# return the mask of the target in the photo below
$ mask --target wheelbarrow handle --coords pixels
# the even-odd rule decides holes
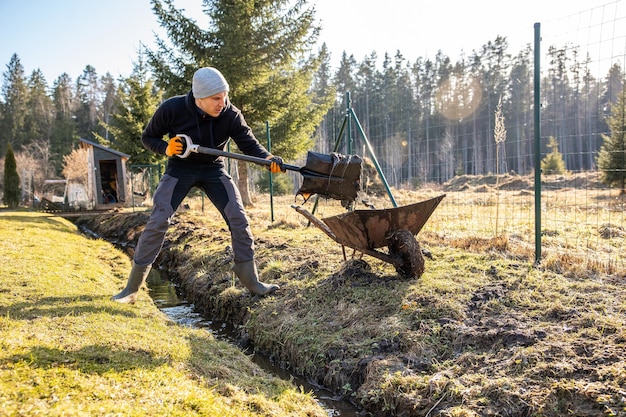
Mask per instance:
[[[185,134],[178,134],[175,135],[185,140],[184,152],[177,156],[181,158],[187,158],[192,153],[200,153],[215,156],[220,156],[254,163],[263,166],[270,166],[273,161],[263,158],[229,152],[213,148],[204,147],[197,144],[194,144],[189,136]],[[303,168],[288,164],[284,164],[284,168],[287,170],[299,172]]]
[[[301,214],[316,226],[323,232],[333,240],[338,243],[342,243],[332,231],[329,227],[307,210],[300,206],[292,205],[291,207],[297,212]]]

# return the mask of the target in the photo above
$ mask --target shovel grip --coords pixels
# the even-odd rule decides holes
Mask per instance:
[[[183,145],[183,149],[184,149],[182,154],[176,155],[180,158],[184,159],[186,158],[193,152],[197,153],[198,152],[197,148],[200,146],[194,144],[189,136],[185,134],[178,134],[176,135],[184,140]]]

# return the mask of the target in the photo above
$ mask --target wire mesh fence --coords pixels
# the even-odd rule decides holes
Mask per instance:
[[[610,117],[623,111],[626,50],[626,8],[620,0],[603,6],[569,14],[562,19],[529,26],[526,44],[518,51],[509,51],[506,38],[499,38],[455,62],[442,55],[409,63],[400,55],[384,58],[381,70],[373,58],[343,63],[348,71],[339,71],[334,78],[338,86],[350,87],[351,94],[340,94],[318,131],[314,148],[321,152],[353,153],[378,158],[385,179],[396,193],[409,192],[413,199],[441,192],[447,196],[424,229],[447,239],[505,239],[509,253],[531,259],[539,253],[541,264],[567,273],[623,275],[626,270],[626,197],[623,192],[626,163],[624,148],[608,150],[618,156],[610,166],[602,166],[598,158],[609,137],[624,137],[624,125],[611,124]],[[348,129],[342,131],[342,125],[351,112],[355,113]],[[538,97],[540,125],[535,122],[535,101]],[[612,171],[617,181],[607,181],[607,171]]]

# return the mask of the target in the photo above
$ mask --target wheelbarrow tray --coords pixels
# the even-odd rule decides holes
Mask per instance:
[[[371,210],[357,210],[322,219],[335,237],[337,242],[356,249],[374,249],[388,246],[389,242],[388,238],[391,231],[402,229],[410,231],[413,235],[417,235],[441,201],[446,194],[409,205],[394,208]]]

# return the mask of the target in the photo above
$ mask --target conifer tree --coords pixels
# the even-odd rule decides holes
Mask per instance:
[[[339,99],[343,99],[343,95],[348,92],[354,94],[357,88],[355,77],[356,67],[357,69],[357,63],[353,55],[349,55],[344,51],[341,58],[338,69],[334,78],[334,80],[338,93],[342,95]]]
[[[559,150],[559,146],[558,142],[555,137],[550,136],[549,141],[547,147],[552,150],[542,159],[541,164],[541,168],[543,173],[548,175],[563,174],[567,172],[566,168],[562,153]]]
[[[107,128],[107,126],[110,122],[113,116],[118,88],[111,74],[107,72],[100,80],[100,84],[102,91],[102,101],[99,105],[97,111],[99,123],[96,129],[95,137],[102,136],[107,140],[111,140],[111,133]]]
[[[48,87],[46,80],[41,70],[37,69],[32,72],[28,82],[28,88],[27,107],[29,110],[25,116],[25,131],[28,134],[27,143],[40,140],[49,141],[52,129],[53,119],[53,105],[47,91]]]
[[[158,38],[158,51],[148,51],[149,62],[156,76],[157,85],[165,89],[165,96],[189,92],[193,73],[200,67],[211,66],[220,70],[228,80],[232,102],[241,110],[257,138],[265,136],[265,123],[269,122],[271,129],[281,135],[272,134],[273,144],[271,151],[287,160],[300,156],[312,146],[312,134],[331,104],[331,98],[321,102],[311,90],[312,80],[321,62],[310,50],[316,43],[320,28],[315,24],[315,9],[307,6],[306,0],[242,0],[234,3],[229,0],[204,0],[204,9],[210,20],[208,28],[203,29],[173,6],[173,0],[152,0],[153,9],[173,46]],[[238,160],[239,186],[245,206],[252,204],[247,191],[248,164]]]
[[[134,64],[133,73],[127,78],[120,82],[116,96],[115,110],[111,115],[110,123],[100,122],[113,136],[115,140],[107,141],[98,135],[99,141],[109,147],[130,155],[129,165],[145,165],[163,163],[164,157],[147,150],[143,145],[141,139],[143,130],[161,101],[162,94],[155,89],[153,80],[149,78],[145,60],[140,50],[138,61]]]
[[[334,86],[331,79],[332,75],[331,72],[330,53],[325,43],[319,50],[320,65],[313,80],[312,92],[316,95],[315,101],[322,103],[329,99],[331,104],[336,93]],[[325,115],[316,131],[314,140],[317,146],[317,150],[327,154],[334,149],[333,145],[335,141],[332,123],[329,123],[330,118]]]
[[[0,151],[6,151],[6,146],[10,143],[18,148],[26,143],[25,124],[25,119],[27,112],[27,95],[28,91],[24,69],[18,56],[15,53],[11,58],[6,70],[3,74],[2,96],[3,100],[2,111],[0,115],[0,143]]]
[[[18,207],[20,199],[19,178],[17,171],[16,160],[10,142],[7,146],[7,150],[5,155],[4,178],[4,186],[3,203],[11,209],[14,209]]]
[[[78,76],[76,83],[76,97],[78,104],[75,110],[77,132],[80,138],[91,140],[95,139],[94,132],[98,123],[98,112],[100,89],[99,80],[95,69],[92,65],[87,65],[80,76]]]
[[[234,3],[228,0],[204,0],[204,10],[211,20],[205,30],[174,7],[172,0],[152,0],[153,9],[161,25],[167,32],[171,46],[163,39],[158,40],[159,50],[148,52],[149,62],[156,77],[156,84],[164,89],[166,97],[190,91],[192,75],[199,67],[212,66],[220,70],[228,80],[232,102],[241,109],[257,137],[263,137],[266,120],[277,131],[284,129],[284,135],[274,137],[272,151],[286,159],[298,157],[312,145],[310,137],[332,103],[331,90],[327,100],[321,100],[311,90],[312,79],[322,61],[310,51],[315,43],[320,29],[315,23],[315,10],[304,0],[244,0]]]
[[[611,113],[607,120],[611,132],[610,136],[602,134],[603,143],[598,155],[598,166],[602,174],[602,179],[604,183],[610,186],[618,185],[621,194],[626,193],[626,89],[624,89],[621,95],[619,95],[615,104],[611,106]]]
[[[75,112],[76,101],[72,86],[72,81],[68,73],[64,73],[57,78],[53,84],[53,97],[54,117],[50,145],[50,152],[52,157],[55,158],[59,168],[61,167],[62,157],[70,153],[73,148],[74,140],[77,135]]]

